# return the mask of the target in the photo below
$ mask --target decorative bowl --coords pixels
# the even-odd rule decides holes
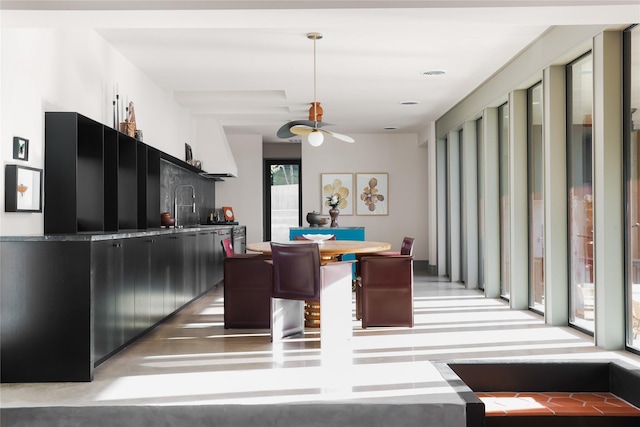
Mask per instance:
[[[324,241],[333,238],[334,234],[304,234],[302,235],[305,239],[313,241],[320,244],[324,243]]]

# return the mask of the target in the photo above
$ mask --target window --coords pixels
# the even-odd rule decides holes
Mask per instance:
[[[627,184],[626,188],[627,212],[626,240],[627,248],[626,312],[627,346],[636,351],[640,352],[640,132],[637,128],[640,124],[640,114],[637,110],[640,106],[640,54],[638,47],[640,47],[640,27],[636,26],[624,33],[624,102],[625,144],[626,174]]]
[[[544,313],[544,183],[544,153],[543,122],[542,83],[538,83],[528,90],[528,118],[527,122],[528,130],[528,184],[529,202],[528,206],[529,214],[529,307],[538,312]]]
[[[594,236],[593,230],[592,179],[593,174],[592,153],[593,76],[592,69],[592,54],[588,53],[567,66],[567,162],[569,253],[569,323],[574,326],[589,333],[594,331],[594,312],[595,304],[593,260]]]

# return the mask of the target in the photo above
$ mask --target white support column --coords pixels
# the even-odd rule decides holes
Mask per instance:
[[[461,231],[460,227],[461,223],[461,211],[460,204],[461,200],[460,187],[460,148],[459,133],[456,131],[448,133],[447,150],[448,184],[448,218],[449,224],[448,228],[449,234],[449,248],[450,270],[450,278],[452,282],[458,282],[462,279],[461,274]]]
[[[545,246],[544,253],[545,307],[545,322],[556,326],[568,324],[568,311],[567,204],[566,173],[566,104],[565,97],[566,85],[565,66],[551,66],[543,71],[543,91],[544,165],[544,186],[545,190],[544,235]]]
[[[624,299],[624,272],[623,147],[622,122],[622,33],[610,31],[598,34],[594,39],[593,58],[594,98],[593,125],[594,182],[594,243],[595,301],[595,341],[598,346],[608,350],[624,349],[625,342]]]
[[[436,156],[437,168],[436,166],[437,180],[436,184],[437,186],[437,232],[436,236],[437,240],[437,276],[445,276],[447,273],[447,261],[448,257],[447,244],[447,176],[447,153],[446,140],[438,139],[436,145]]]
[[[511,219],[510,224],[510,259],[511,263],[510,274],[510,306],[514,309],[527,309],[529,305],[528,224],[527,147],[527,90],[517,90],[509,93],[509,151],[510,155],[509,164],[509,180],[510,184],[509,205]]]
[[[483,117],[484,169],[484,214],[485,222],[484,257],[485,296],[491,298],[498,298],[500,294],[500,231],[499,170],[498,129],[498,108],[489,108],[484,111]]]
[[[464,258],[466,263],[464,280],[467,289],[473,289],[478,288],[478,207],[477,150],[476,121],[468,121],[464,123],[463,132],[463,139],[461,147],[462,163],[464,167],[462,174],[464,194],[462,196],[463,224],[464,235],[462,237],[466,241]]]
[[[429,243],[428,248],[429,274],[437,274],[438,258],[437,208],[438,204],[437,191],[437,141],[435,137],[435,123],[432,123],[429,140],[427,141],[428,157],[428,209],[428,221]]]

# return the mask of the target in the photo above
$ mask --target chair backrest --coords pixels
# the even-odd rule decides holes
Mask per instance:
[[[234,252],[232,240],[230,238],[226,238],[221,241],[221,244],[223,248],[224,258],[229,258],[234,257]]]
[[[403,255],[412,255],[414,243],[414,238],[408,237],[404,237],[403,241],[402,241],[400,254]]]
[[[288,244],[271,242],[273,269],[273,289],[272,296],[276,298],[315,301],[320,301],[320,252],[317,243]]]

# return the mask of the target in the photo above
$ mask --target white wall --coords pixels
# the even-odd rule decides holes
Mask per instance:
[[[263,162],[262,137],[258,135],[234,135],[227,135],[232,154],[236,161],[238,172],[238,178],[224,178],[223,182],[216,182],[216,208],[229,205],[233,208],[235,219],[242,225],[247,226],[247,242],[257,242],[263,240],[263,195],[262,178]]]
[[[36,168],[44,168],[44,111],[75,111],[99,122],[109,125],[113,123],[112,101],[114,86],[118,84],[120,96],[135,103],[137,127],[143,130],[146,143],[179,158],[184,158],[184,143],[194,141],[195,130],[194,121],[187,110],[175,103],[171,93],[163,90],[150,80],[92,30],[25,29],[11,28],[3,17],[1,35],[1,58],[0,160],[3,171],[0,175],[0,235],[43,234],[43,214],[4,213],[4,165],[17,163]],[[12,159],[12,145],[13,135],[29,139],[29,160],[25,162]]]
[[[416,260],[426,260],[428,253],[428,178],[428,150],[426,145],[419,146],[417,134],[371,134],[349,135],[357,139],[353,145],[328,137],[320,147],[312,147],[304,141],[302,147],[303,213],[321,210],[323,200],[321,190],[321,173],[353,173],[355,198],[359,195],[355,182],[355,173],[382,172],[388,173],[389,184],[388,205],[389,214],[385,216],[376,216],[340,215],[339,226],[365,226],[367,240],[392,242],[394,250],[399,250],[403,236],[415,237],[414,255]]]

